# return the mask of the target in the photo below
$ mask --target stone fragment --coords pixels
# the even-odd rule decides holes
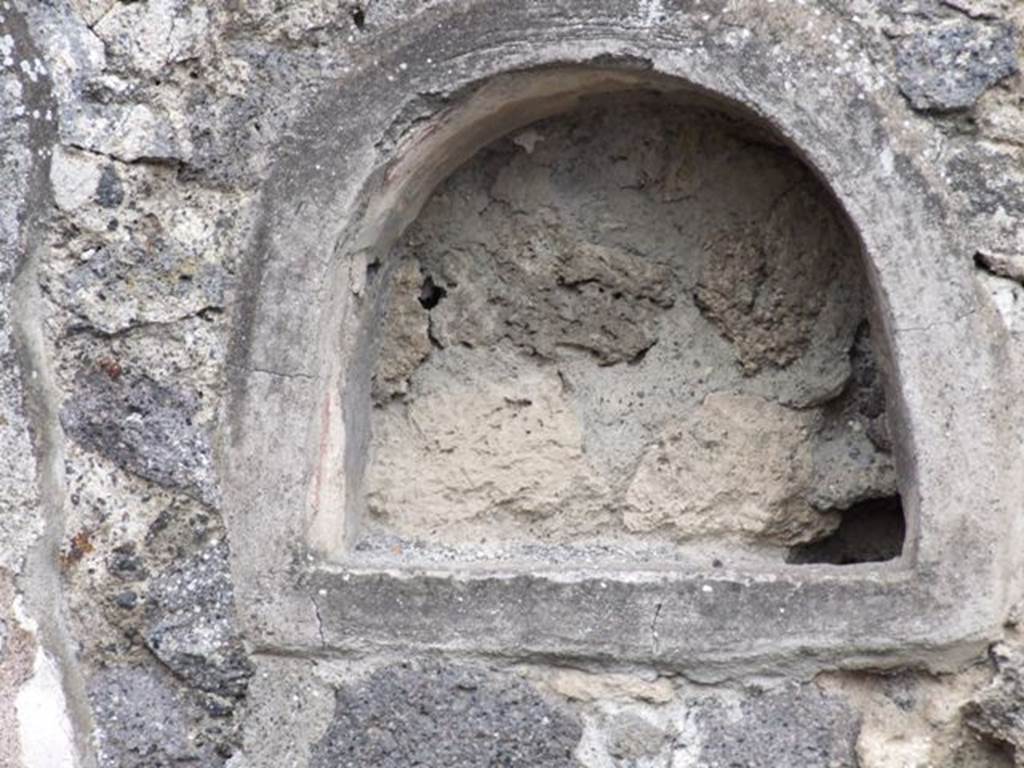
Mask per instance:
[[[663,704],[672,700],[675,694],[672,684],[665,678],[649,680],[633,675],[622,673],[613,673],[599,674],[570,669],[559,669],[540,679],[553,691],[562,696],[571,700],[588,702],[598,700],[637,700],[657,704]]]
[[[1018,71],[1017,54],[1018,38],[1013,26],[1006,24],[983,25],[969,22],[950,24],[909,36],[901,43],[897,57],[897,76],[899,88],[916,110],[946,112],[969,109],[986,89]]]
[[[133,591],[129,590],[120,593],[115,596],[115,604],[120,608],[127,610],[131,610],[137,605],[138,599],[138,595]]]
[[[104,167],[96,188],[96,200],[103,208],[116,208],[123,202],[125,196],[122,184],[114,164],[109,164]]]
[[[252,668],[234,624],[234,593],[229,570],[227,543],[220,542],[201,551],[150,581],[143,634],[147,646],[168,668],[191,685],[207,692],[230,697],[242,697],[246,692]]]
[[[988,145],[966,145],[958,147],[948,161],[948,173],[954,188],[965,196],[968,206],[973,213],[990,216],[997,214],[1007,215],[1015,220],[1024,215],[1024,171],[1021,166],[1020,153],[1014,150]]]
[[[114,334],[142,324],[171,322],[223,305],[226,275],[222,266],[190,251],[185,245],[171,238],[159,235],[149,240],[117,241],[90,252],[54,286],[55,296],[84,324],[105,334]]]
[[[457,348],[451,352],[466,360],[463,371],[480,371],[480,375],[452,376],[450,371],[426,366],[407,402],[393,404],[378,413],[374,429],[375,457],[368,479],[368,504],[372,515],[393,525],[395,531],[407,536],[428,537],[442,531],[442,537],[456,538],[504,530],[506,541],[521,533],[522,525],[549,521],[567,531],[588,526],[607,489],[588,467],[583,447],[582,426],[572,409],[556,372],[522,365],[513,356]]]
[[[1007,144],[972,142],[961,142],[951,146],[943,171],[962,200],[957,203],[963,207],[966,230],[975,253],[988,254],[1024,254],[1024,227],[1019,226],[1024,214],[1024,149]]]
[[[94,196],[101,178],[100,158],[83,152],[56,147],[51,161],[50,178],[54,193],[54,200],[58,207],[65,211],[72,212],[90,202]]]
[[[659,755],[670,738],[669,733],[640,716],[632,713],[624,713],[610,722],[608,728],[608,752],[616,761],[616,765],[633,766],[645,758],[653,758]]]
[[[76,378],[74,389],[61,412],[61,421],[67,434],[85,448],[105,456],[123,469],[163,486],[183,491],[208,504],[216,503],[217,493],[212,467],[212,453],[208,433],[194,421],[199,408],[199,395],[192,391],[164,386],[144,375],[121,373],[118,369],[104,370],[98,368],[82,370]]]
[[[101,768],[162,768],[184,764],[193,764],[201,757],[189,740],[185,705],[173,688],[152,672],[141,667],[114,666],[102,669],[88,682],[88,694],[97,728],[98,757]]]
[[[92,29],[104,41],[108,56],[112,61],[135,70],[144,75],[157,75],[165,66],[199,57],[209,26],[209,12],[205,7],[180,0],[150,0],[144,3],[120,3],[112,7]]]
[[[1024,80],[1018,77],[997,88],[990,89],[979,101],[974,111],[978,127],[982,136],[989,140],[1019,147],[1024,147],[1024,113],[1021,108],[1024,103]]]
[[[1024,652],[1006,645],[999,645],[992,648],[992,656],[998,671],[991,685],[963,708],[964,720],[970,729],[999,744],[1008,745],[1013,750],[1014,764],[1017,768],[1024,766]]]
[[[766,366],[786,367],[809,351],[830,351],[834,358],[820,367],[845,371],[845,345],[828,343],[851,333],[851,328],[862,311],[859,281],[847,238],[819,191],[804,184],[778,200],[766,222],[754,227],[738,227],[720,232],[705,243],[708,259],[693,293],[696,304],[717,329],[735,345],[738,363],[749,376]]]
[[[780,691],[747,697],[735,709],[726,705],[711,704],[698,710],[696,718],[702,741],[698,765],[710,768],[778,768],[783,765],[804,768],[850,768],[857,765],[856,744],[860,724],[858,716],[843,700],[822,693],[815,685],[790,685]]]
[[[107,561],[108,569],[112,575],[122,581],[128,582],[141,581],[148,578],[148,573],[144,565],[143,558],[136,553],[136,549],[134,543],[128,543],[114,548]]]
[[[1005,278],[982,272],[979,276],[981,284],[1001,317],[1003,324],[1015,337],[1024,334],[1024,284]]]
[[[537,233],[528,244],[502,245],[499,252],[506,256],[494,266],[483,254],[474,261],[462,260],[433,265],[433,271],[443,273],[449,296],[432,315],[437,339],[444,348],[460,343],[479,348],[508,337],[522,347],[548,359],[558,359],[564,349],[584,350],[605,366],[635,359],[657,342],[657,321],[662,311],[671,306],[671,272],[666,266],[621,248],[586,241],[585,236],[553,228]],[[478,273],[493,270],[499,273],[490,278]],[[473,286],[490,286],[483,292],[473,292]]]
[[[796,411],[753,396],[713,394],[686,421],[666,428],[658,442],[644,455],[626,494],[625,527],[633,533],[668,528],[677,539],[722,535],[756,537],[787,545],[813,540],[830,532],[838,523],[837,515],[818,512],[806,501],[815,481],[810,440],[816,424],[816,414]]]
[[[313,753],[309,768],[336,768],[340,766],[373,766],[377,768],[405,768],[414,765],[454,768],[573,768],[578,765],[571,755],[583,732],[579,721],[569,712],[544,700],[537,692],[519,680],[500,677],[472,668],[435,663],[385,666],[361,681],[343,686],[337,692],[334,719]]]
[[[97,153],[107,155],[126,163],[145,161],[171,163],[188,160],[192,148],[186,138],[179,134],[174,121],[158,107],[146,103],[124,104],[98,104],[85,101],[83,96],[83,101],[62,113],[62,134],[68,144]]]

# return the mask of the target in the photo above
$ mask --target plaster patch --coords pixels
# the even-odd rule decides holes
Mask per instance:
[[[40,647],[36,652],[32,677],[19,693],[16,700],[19,729],[19,737],[24,768],[72,768],[78,765],[73,745],[72,728],[68,715],[59,673],[53,662]]]

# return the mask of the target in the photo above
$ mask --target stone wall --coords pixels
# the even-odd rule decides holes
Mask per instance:
[[[555,4],[304,0],[0,0],[0,162],[7,182],[0,204],[0,766],[577,766],[1024,767],[1023,529],[1024,460],[1024,7],[1012,0],[780,3],[758,0],[585,0]]]

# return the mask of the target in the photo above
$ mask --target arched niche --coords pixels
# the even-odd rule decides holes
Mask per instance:
[[[631,561],[665,569],[690,564],[782,563],[788,549],[791,561],[879,562],[900,556],[903,528],[879,359],[870,336],[868,295],[857,238],[827,189],[769,129],[721,101],[654,79],[642,89],[575,94],[560,111],[490,143],[438,185],[418,217],[387,254],[372,249],[358,330],[362,350],[352,361],[353,376],[371,376],[371,399],[346,410],[370,415],[362,495],[348,500],[354,524],[349,561],[412,562],[557,561],[570,568]]]
[[[989,328],[966,275],[950,255],[958,240],[943,211],[943,191],[921,171],[863,83],[836,78],[810,58],[768,78],[775,55],[754,36],[697,45],[685,29],[670,43],[596,19],[590,28],[552,35],[546,21],[523,10],[500,14],[503,41],[440,53],[425,42],[396,52],[379,66],[396,74],[363,89],[349,83],[313,111],[304,137],[278,163],[278,173],[264,191],[264,211],[248,267],[233,351],[233,392],[222,455],[236,572],[253,600],[242,616],[265,648],[317,647],[325,650],[388,645],[650,661],[713,677],[726,667],[898,663],[911,659],[947,667],[976,652],[1003,609],[1010,493],[1013,460],[1000,451],[999,380],[1005,372],[998,350],[971,343]],[[597,572],[559,567],[467,569],[346,566],[346,548],[360,526],[369,414],[373,307],[367,304],[367,270],[385,258],[438,184],[475,152],[501,136],[568,109],[596,93],[608,97],[639,90],[691,105],[707,105],[770,131],[813,170],[847,218],[873,299],[872,323],[887,369],[900,487],[909,528],[903,556],[893,564],[849,567],[783,565],[770,570],[646,570],[639,566]],[[470,14],[461,22],[490,39],[488,15]],[[959,361],[958,379],[947,373]]]

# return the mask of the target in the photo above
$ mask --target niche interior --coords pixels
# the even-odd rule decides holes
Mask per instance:
[[[464,561],[690,562],[705,566],[781,563],[851,564],[899,559],[906,531],[887,407],[885,357],[873,334],[871,298],[857,241],[833,197],[802,160],[768,129],[699,99],[680,100],[641,91],[585,98],[568,111],[515,130],[475,153],[440,184],[389,253],[378,254],[368,263],[361,333],[363,398],[369,400],[366,438],[359,446],[358,527],[349,544],[349,558]]]

